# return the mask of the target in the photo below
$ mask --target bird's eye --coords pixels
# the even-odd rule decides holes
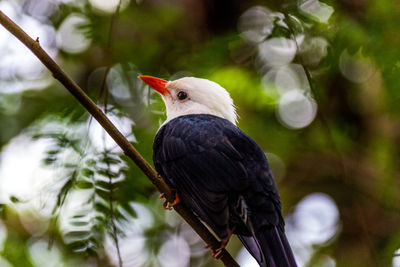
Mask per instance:
[[[182,91],[181,91],[179,92],[178,92],[177,96],[179,100],[183,100],[187,98],[187,93],[186,93]]]

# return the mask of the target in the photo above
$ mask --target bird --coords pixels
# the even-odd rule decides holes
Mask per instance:
[[[170,187],[177,191],[176,201],[163,206],[171,207],[179,202],[194,212],[221,240],[221,247],[212,253],[217,259],[221,249],[226,246],[232,234],[236,234],[244,246],[262,267],[295,267],[296,263],[292,250],[285,234],[280,197],[266,155],[256,142],[236,126],[237,120],[236,108],[228,91],[215,82],[205,79],[193,77],[185,77],[170,81],[147,75],[139,75],[140,79],[159,93],[165,104],[167,117],[156,133],[153,146],[153,161],[156,170]]]

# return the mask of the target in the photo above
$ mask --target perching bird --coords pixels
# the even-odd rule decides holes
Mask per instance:
[[[204,79],[188,77],[169,82],[155,77],[141,75],[139,78],[160,93],[166,106],[167,118],[158,131],[153,146],[153,158],[156,169],[170,187],[176,189],[183,204],[189,208],[214,231],[221,240],[221,248],[227,245],[232,233],[236,233],[244,245],[262,267],[289,267],[296,266],[294,257],[284,232],[284,222],[281,212],[280,198],[266,157],[260,146],[236,126],[236,111],[229,93],[217,83]]]

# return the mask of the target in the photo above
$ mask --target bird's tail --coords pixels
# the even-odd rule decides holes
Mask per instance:
[[[263,227],[258,232],[254,233],[254,237],[239,236],[240,239],[245,246],[257,261],[261,267],[297,267],[291,248],[283,231],[276,227],[271,228]]]

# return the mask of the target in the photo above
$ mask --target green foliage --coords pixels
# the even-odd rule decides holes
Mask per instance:
[[[273,87],[271,88],[262,88],[259,78],[254,75],[250,72],[244,69],[229,66],[216,71],[208,78],[217,82],[226,88],[231,89],[229,91],[237,106],[245,106],[250,109],[259,110],[272,109],[277,105],[278,95],[273,85],[266,85],[266,87]]]
[[[98,252],[103,246],[104,239],[106,234],[110,235],[117,241],[119,236],[124,235],[119,226],[121,223],[137,216],[130,203],[135,195],[134,190],[127,196],[122,196],[121,191],[128,183],[126,177],[128,171],[125,159],[118,153],[106,150],[97,153],[85,132],[78,133],[80,123],[68,121],[59,132],[55,131],[35,134],[33,139],[49,139],[52,144],[47,151],[43,163],[49,167],[57,167],[60,172],[64,174],[62,179],[62,185],[57,195],[57,200],[53,208],[51,225],[57,228],[57,222],[66,200],[72,191],[83,191],[87,196],[80,209],[75,210],[69,219],[70,229],[63,233],[63,238],[70,250],[92,256],[96,256]],[[75,131],[66,130],[70,128],[75,129]]]
[[[25,242],[17,233],[13,232],[10,233],[5,241],[4,253],[2,256],[7,259],[10,263],[15,265],[16,266],[21,266],[34,267],[30,260],[29,255],[24,244]]]

